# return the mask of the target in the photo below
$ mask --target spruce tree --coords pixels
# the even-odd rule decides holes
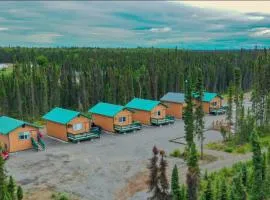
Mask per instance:
[[[203,89],[204,91],[203,84],[203,77],[201,69],[199,69],[197,83],[196,82],[195,92],[196,100],[197,100],[199,105],[196,106],[195,114],[195,133],[200,141],[201,151],[201,159],[203,159],[203,143],[205,138],[203,132],[204,134],[204,118],[203,103],[203,98],[204,94]]]
[[[22,200],[23,198],[23,191],[20,185],[19,187],[18,185],[17,190],[17,198],[18,200]]]
[[[159,170],[158,163],[159,157],[158,159],[159,150],[158,150],[155,145],[152,150],[153,154],[153,156],[150,160],[150,165],[148,167],[149,171],[150,169],[149,186],[149,192],[152,192],[152,197],[148,198],[151,200],[157,200],[161,198],[161,190],[159,186]]]
[[[268,145],[267,152],[267,165],[270,166],[270,145]]]
[[[263,191],[261,185],[263,181],[262,176],[262,160],[263,160],[262,156],[261,147],[260,145],[258,136],[256,131],[253,131],[251,140],[252,146],[253,158],[252,156],[253,170],[253,179],[252,197],[251,195],[252,200],[262,200],[264,196],[263,193]]]
[[[184,109],[184,116],[185,132],[185,136],[187,144],[187,148],[190,148],[193,142],[194,130],[194,121],[193,110],[192,93],[192,84],[189,77],[189,80],[186,80],[185,100],[186,106]]]
[[[238,128],[240,113],[242,107],[240,102],[241,102],[240,98],[241,90],[241,73],[240,68],[235,68],[234,73],[234,102],[236,106],[235,117],[235,128],[236,132],[238,132]]]
[[[0,200],[2,200],[6,194],[5,195],[6,191],[6,177],[4,167],[4,161],[1,155],[0,158]]]
[[[212,188],[211,180],[208,180],[207,182],[207,186],[205,192],[204,191],[205,195],[205,199],[208,200],[214,200],[214,198]]]
[[[181,187],[180,186],[181,190],[181,199],[179,200],[186,200],[187,198],[187,194],[186,187],[183,183]]]
[[[265,177],[266,176],[264,181],[263,188],[264,194],[267,200],[268,199],[270,198],[270,189],[269,191],[270,185],[270,165],[268,164],[266,168],[266,173]]]
[[[188,164],[187,180],[186,178],[187,184],[187,191],[188,199],[191,200],[197,200],[198,198],[198,192],[199,182],[200,172],[198,163],[198,159],[196,147],[194,143],[193,142],[190,148],[189,147],[187,166]]]
[[[161,196],[163,200],[168,200],[170,198],[169,191],[169,185],[167,175],[167,168],[168,164],[164,157],[165,156],[165,152],[164,151],[160,151],[160,157],[161,155],[160,164],[160,172],[159,181],[161,189]]]
[[[15,193],[16,187],[13,179],[11,175],[9,178],[8,186],[7,184],[8,193],[10,194],[11,200],[16,200],[15,195]]]
[[[233,178],[232,183],[232,191],[231,195],[233,195],[230,197],[236,200],[247,200],[247,193],[245,188],[242,182],[242,178],[240,173],[236,174]]]
[[[222,178],[221,185],[220,193],[219,198],[221,200],[228,200],[228,195],[227,186],[224,178]]]
[[[246,163],[243,163],[242,166],[241,172],[242,178],[242,182],[245,187],[247,187],[248,179],[248,175]]]
[[[265,152],[263,152],[262,161],[262,180],[264,181],[266,176],[267,164],[267,156]]]
[[[228,108],[226,114],[227,115],[226,118],[229,123],[229,125],[232,125],[232,116],[233,100],[233,85],[231,81],[228,88]]]
[[[173,199],[174,200],[181,200],[181,189],[179,183],[179,179],[178,170],[176,165],[175,164],[172,172],[171,181],[171,191]]]

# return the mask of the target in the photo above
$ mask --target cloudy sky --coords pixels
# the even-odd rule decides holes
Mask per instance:
[[[25,2],[0,1],[0,46],[15,46],[19,45],[26,46],[41,46],[45,47],[68,46],[114,47],[135,47],[139,46],[144,47],[176,47],[190,49],[222,49],[245,48],[252,48],[256,45],[259,47],[270,47],[270,1],[209,1],[205,2],[199,1],[120,1],[116,2],[110,1],[82,1],[78,2],[72,1],[41,1],[37,2],[33,1]]]

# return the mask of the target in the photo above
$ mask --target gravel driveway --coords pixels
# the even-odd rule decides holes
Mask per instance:
[[[140,131],[124,135],[103,134],[100,140],[88,141],[82,142],[78,144],[64,143],[45,137],[45,141],[47,145],[46,151],[40,152],[35,152],[32,150],[25,151],[13,154],[7,162],[7,170],[15,177],[18,182],[22,184],[24,189],[30,189],[34,187],[51,187],[60,191],[64,191],[77,194],[81,199],[102,200],[110,200],[115,199],[115,192],[124,187],[129,179],[136,174],[145,170],[148,160],[151,156],[151,150],[154,145],[165,150],[168,153],[177,148],[184,148],[184,146],[167,141],[176,137],[184,136],[184,124],[182,120],[177,120],[175,124],[159,127],[145,127]],[[214,131],[208,131],[206,134],[206,143],[210,141],[216,141],[221,139],[220,134]],[[206,122],[206,127],[211,125],[212,121],[226,117],[224,116],[208,116],[205,118]],[[168,159],[170,169],[176,162],[181,167],[182,160]],[[219,163],[221,168],[224,163]],[[214,168],[217,166],[209,165]],[[136,199],[143,199],[139,197]]]

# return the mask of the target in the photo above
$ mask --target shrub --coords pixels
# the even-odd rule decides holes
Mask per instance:
[[[69,200],[69,198],[67,194],[65,193],[59,193],[55,194],[55,193],[51,195],[51,198],[54,200]]]
[[[249,144],[246,144],[236,147],[235,152],[237,153],[244,154],[250,151],[251,148]]]
[[[180,158],[181,157],[181,153],[180,149],[175,149],[171,154],[170,152],[170,156]]]
[[[224,151],[228,153],[232,153],[233,152],[233,148],[229,146],[225,148]]]

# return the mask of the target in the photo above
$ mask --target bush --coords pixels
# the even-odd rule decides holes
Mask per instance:
[[[237,153],[244,154],[248,152],[250,152],[251,148],[250,144],[246,144],[236,147],[235,152]]]
[[[224,151],[225,147],[224,143],[212,142],[214,143],[208,143],[207,146],[209,149],[220,151]]]
[[[234,148],[229,146],[225,148],[224,151],[228,153],[232,153],[234,149],[232,149]]]
[[[57,193],[55,194],[56,193],[52,194],[51,198],[54,200],[69,200],[69,196],[65,193]]]
[[[170,156],[180,158],[181,157],[181,153],[180,149],[175,149],[171,154],[170,152]]]

